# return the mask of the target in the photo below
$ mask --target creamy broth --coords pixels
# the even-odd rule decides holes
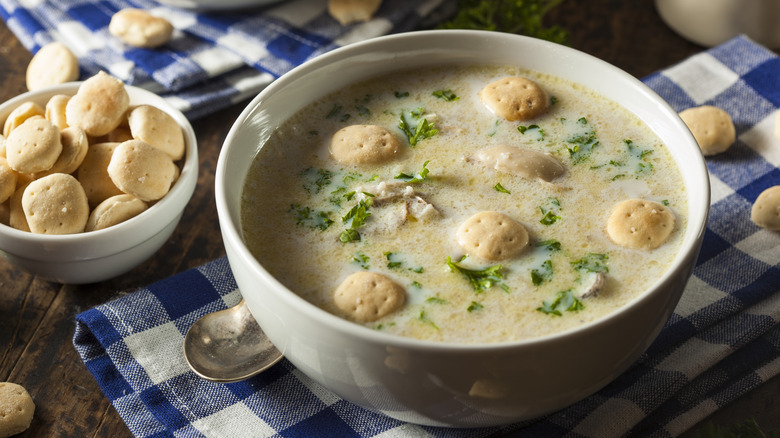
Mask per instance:
[[[686,223],[687,208],[683,180],[666,147],[641,121],[622,107],[575,83],[518,68],[490,66],[453,66],[386,76],[349,87],[309,105],[279,128],[259,152],[249,171],[242,198],[242,228],[247,245],[265,268],[292,291],[328,312],[343,315],[333,302],[333,292],[349,274],[363,270],[382,273],[406,288],[405,307],[365,326],[378,330],[412,338],[458,343],[482,343],[529,339],[561,332],[608,315],[636,298],[666,271],[679,248]],[[615,204],[633,197],[662,203],[676,215],[675,228],[666,244],[654,250],[627,249],[613,243],[606,232],[606,222]],[[483,210],[502,211],[526,227],[531,244],[517,256],[496,263],[467,255],[454,238],[459,225],[474,214]],[[376,166],[343,166],[332,160],[328,148],[332,134],[352,124],[373,124],[389,129],[401,142],[402,150],[391,162]],[[479,92],[486,84],[506,76],[524,76],[541,85],[554,102],[546,114],[530,121],[512,122],[498,118],[480,101]],[[476,152],[496,145],[509,145],[549,153],[566,167],[565,175],[550,182],[503,173],[474,161]],[[401,189],[433,206],[435,213],[417,217],[414,211],[404,220],[402,199],[379,201],[360,192],[374,192],[381,181]],[[367,221],[356,230],[361,239],[343,243],[339,238],[349,226],[341,220],[362,199],[370,199]],[[488,290],[476,290],[467,277],[447,263],[449,259],[458,266],[479,271],[491,267],[501,276]],[[412,146],[398,124],[403,113],[410,125],[425,118],[438,132]],[[603,287],[595,295],[583,296],[598,275],[576,264],[589,256],[597,270],[607,270]],[[405,184],[395,176],[420,174],[424,167],[429,173],[422,181]],[[581,150],[596,144],[591,153],[570,153],[579,137]],[[423,108],[418,119],[408,113]]]

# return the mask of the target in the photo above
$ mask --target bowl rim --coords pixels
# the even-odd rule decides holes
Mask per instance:
[[[38,234],[16,229],[9,225],[0,223],[0,244],[4,247],[8,244],[15,246],[30,245],[30,251],[2,250],[15,255],[28,257],[34,254],[34,248],[42,246],[68,248],[72,245],[106,237],[113,242],[121,242],[120,246],[104,250],[99,254],[79,259],[85,260],[98,258],[136,246],[145,240],[126,239],[122,237],[138,231],[141,236],[150,237],[158,232],[158,227],[145,226],[151,221],[166,224],[171,221],[163,220],[167,216],[174,218],[185,208],[194,192],[198,177],[199,163],[197,140],[194,130],[186,116],[162,97],[152,92],[136,86],[125,84],[125,88],[130,96],[130,107],[146,104],[152,105],[170,115],[181,126],[185,141],[185,155],[182,162],[180,175],[167,194],[140,214],[123,222],[104,229],[80,233],[55,235],[51,234]],[[74,95],[83,81],[73,81],[23,93],[0,104],[0,118],[4,119],[16,106],[29,101],[42,101],[58,94]]]
[[[315,321],[347,336],[378,345],[389,345],[410,350],[421,350],[459,354],[477,351],[496,351],[536,345],[574,336],[585,336],[597,327],[607,324],[658,294],[673,280],[673,276],[689,261],[692,267],[697,257],[706,228],[711,196],[706,163],[691,132],[669,104],[645,84],[625,71],[594,56],[573,48],[526,36],[478,30],[422,30],[378,37],[335,49],[296,67],[269,85],[247,104],[227,134],[220,152],[215,175],[215,193],[218,215],[225,245],[231,244],[244,264],[251,269],[253,277],[260,276],[275,287],[264,288],[291,307],[299,310]],[[619,309],[605,316],[565,331],[528,339],[474,344],[423,340],[385,333],[346,320],[330,313],[305,300],[276,279],[255,258],[244,243],[240,229],[240,217],[233,217],[227,200],[226,171],[230,157],[238,147],[234,141],[242,125],[248,122],[265,98],[311,72],[358,54],[365,54],[374,47],[417,38],[451,37],[457,35],[469,38],[487,38],[499,43],[521,43],[542,50],[552,50],[560,56],[570,56],[589,62],[602,71],[610,72],[642,95],[662,113],[666,114],[674,128],[685,138],[680,141],[696,148],[696,154],[691,154],[690,167],[698,169],[703,196],[693,199],[689,193],[687,226],[680,242],[680,248],[669,269],[646,290]]]

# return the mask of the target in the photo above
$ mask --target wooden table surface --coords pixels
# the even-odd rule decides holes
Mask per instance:
[[[179,226],[169,240],[154,257],[121,277],[96,284],[76,286],[52,283],[20,271],[0,259],[0,380],[21,384],[29,391],[36,403],[36,412],[31,428],[19,437],[128,437],[132,435],[81,361],[72,344],[76,314],[144,286],[222,256],[224,251],[218,227],[213,188],[215,167],[220,147],[229,128],[246,103],[242,103],[197,121],[195,125],[200,155],[200,174],[197,187]],[[563,26],[570,32],[571,46],[607,61],[640,78],[703,50],[703,48],[686,41],[667,28],[656,13],[652,1],[594,0],[582,1],[568,0],[564,7],[551,11],[547,21]],[[702,422],[728,426],[752,417],[765,430],[780,430],[780,376],[775,378],[713,414]],[[31,56],[4,24],[0,25],[0,103],[25,91],[25,70]],[[685,435],[694,436],[693,429]]]

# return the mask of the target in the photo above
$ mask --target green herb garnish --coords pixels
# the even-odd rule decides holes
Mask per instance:
[[[543,17],[551,10],[560,4],[563,0],[458,0],[457,13],[452,19],[440,25],[439,28],[450,29],[470,29],[498,31],[516,34],[522,34],[563,44],[568,44],[568,32],[559,26],[544,26]]]
[[[535,124],[527,126],[518,126],[517,129],[520,133],[524,135],[527,133],[530,135],[535,135],[537,141],[543,141],[545,132],[542,128]]]
[[[326,118],[331,118],[335,117],[340,114],[343,108],[342,106],[338,104],[334,104],[330,111],[327,113]]]
[[[397,260],[396,253],[394,253],[389,251],[384,253],[385,256],[388,262],[387,267],[392,269],[394,268],[398,268],[402,266],[402,261]]]
[[[362,226],[371,214],[368,210],[372,202],[371,198],[360,200],[360,201],[348,211],[346,215],[342,217],[342,222],[348,225],[349,228],[343,231],[339,236],[339,240],[344,243],[361,240],[360,233],[356,230]]]
[[[355,241],[360,241],[361,237],[358,231],[350,228],[345,230],[340,234],[339,239],[342,243],[347,243]]]
[[[495,136],[495,134],[497,134],[501,122],[500,120],[496,120],[494,124],[493,128],[489,133],[488,131],[488,136],[491,137]]]
[[[356,264],[365,270],[369,269],[369,264],[370,258],[365,254],[361,251],[359,251],[353,255],[351,259],[352,263]]]
[[[483,309],[484,307],[482,304],[474,301],[472,301],[468,307],[467,310],[469,313]]]
[[[356,105],[355,108],[359,115],[363,117],[367,117],[371,115],[371,111],[366,107],[361,105]]]
[[[459,97],[452,92],[452,91],[448,89],[449,90],[438,90],[433,92],[432,95],[436,97],[444,100],[449,102],[459,100]]]
[[[577,298],[571,290],[566,290],[558,293],[552,301],[543,301],[543,305],[535,310],[537,310],[548,315],[553,315],[562,316],[563,311],[577,311],[582,310],[584,306],[581,301]]]
[[[552,278],[553,274],[552,262],[549,259],[542,263],[540,269],[532,269],[531,274],[532,281],[535,286],[539,286],[541,284],[548,281]]]
[[[565,141],[569,144],[566,147],[574,164],[578,164],[589,158],[593,151],[600,143],[592,127],[590,127],[586,119],[582,116],[576,123],[581,132],[572,136]],[[562,119],[562,122],[566,123],[565,119]]]
[[[430,170],[426,168],[430,160],[424,162],[421,171],[415,174],[400,173],[393,178],[398,179],[408,183],[416,183],[427,179],[428,174]]]
[[[424,310],[421,310],[418,316],[418,320],[422,322],[432,326],[434,329],[439,330],[438,326],[431,320],[429,319]]]
[[[561,250],[561,246],[560,242],[554,239],[548,239],[550,240],[541,241],[536,243],[535,246],[538,247],[544,247],[549,251],[557,251]]]
[[[343,218],[342,216],[342,222],[349,223],[350,228],[358,228],[362,226],[371,214],[368,210],[371,204],[370,198],[369,200],[361,200],[351,209],[347,213]]]
[[[325,169],[310,167],[305,169],[301,173],[301,175],[304,179],[303,187],[309,194],[317,194],[326,187],[331,184],[334,172]]]
[[[299,204],[291,204],[290,209],[296,220],[296,225],[303,226],[314,229],[325,230],[334,222],[329,217],[329,213],[324,211],[317,211],[312,209],[307,206],[302,206]]]
[[[610,272],[606,263],[609,257],[605,254],[594,253],[590,253],[578,260],[571,262],[571,266],[576,270],[581,271],[597,273],[601,272],[605,273]]]
[[[652,153],[653,149],[642,149],[634,144],[632,140],[623,140],[628,154],[633,158],[636,163],[634,171],[635,175],[643,175],[650,174],[653,170],[654,167],[652,163],[645,160],[646,156]]]
[[[511,194],[511,192],[502,186],[501,183],[497,183],[494,187],[495,190],[501,193]]]
[[[451,257],[447,257],[447,264],[450,269],[463,275],[470,283],[477,293],[487,290],[495,286],[497,286],[508,292],[508,287],[502,282],[503,278],[501,271],[502,267],[500,264],[488,267],[481,270],[470,269],[460,266],[451,260]]]
[[[547,211],[543,217],[539,222],[544,225],[548,226],[553,224],[557,222],[557,221],[561,219],[562,218],[551,211]]]
[[[405,117],[407,113],[402,112],[400,118],[399,127],[406,135],[411,146],[415,146],[420,141],[424,139],[430,138],[437,134],[438,130],[434,128],[434,124],[428,122],[426,118],[422,118],[424,111],[422,108],[418,108],[408,113],[409,117]]]
[[[542,224],[547,226],[552,225],[561,219],[559,212],[561,209],[559,199],[552,197],[546,199],[546,204],[539,207],[541,212],[544,216],[539,222]]]

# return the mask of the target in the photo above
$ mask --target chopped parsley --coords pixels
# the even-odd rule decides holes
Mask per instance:
[[[334,104],[330,111],[327,113],[326,118],[333,118],[339,115],[341,112],[343,108],[342,106],[338,104]]]
[[[424,310],[421,310],[418,316],[418,320],[429,325],[433,327],[434,329],[439,330],[439,328],[433,321],[429,319]]]
[[[380,323],[373,327],[377,330],[382,330],[385,328],[385,324],[381,323]],[[396,325],[394,321],[393,323],[392,321],[386,324],[387,327],[393,327]]]
[[[549,251],[551,252],[553,251],[557,251],[561,250],[561,246],[560,242],[554,239],[550,239],[548,240],[540,241],[535,244],[536,247],[543,247]]]
[[[543,302],[542,306],[536,309],[541,312],[550,315],[562,316],[562,313],[568,311],[577,311],[581,310],[585,307],[580,300],[576,297],[571,289],[559,292],[558,292],[553,300]]]
[[[352,116],[348,113],[343,111],[344,107],[338,103],[334,103],[334,104],[326,115],[326,118],[331,119],[338,118],[340,122],[347,122]]]
[[[388,251],[384,253],[385,256],[388,262],[387,267],[392,269],[401,267],[403,264],[403,262],[399,260],[396,253]]]
[[[554,272],[551,259],[549,258],[530,271],[531,276],[532,282],[536,287],[540,285],[551,280]],[[554,239],[550,239],[538,242],[534,246],[541,249],[549,254],[561,250],[561,246],[560,242]]]
[[[417,273],[423,273],[425,269],[421,266],[414,268],[404,266],[404,259],[403,254],[396,252],[388,251],[384,253],[387,263],[387,268],[394,269],[405,269]]]
[[[344,243],[361,240],[361,237],[357,229],[362,226],[371,214],[368,210],[371,204],[371,198],[361,200],[342,217],[342,222],[350,226],[339,235],[339,240]]]
[[[434,304],[446,304],[449,302],[448,301],[439,297],[435,296],[434,297],[430,297],[426,299],[426,302]]]
[[[356,264],[365,270],[369,269],[370,265],[369,264],[370,258],[365,254],[361,251],[359,251],[352,256],[351,261],[354,264]]]
[[[460,266],[451,260],[451,257],[447,257],[447,264],[452,271],[460,273],[469,281],[473,288],[478,293],[487,290],[494,286],[498,286],[508,293],[508,287],[502,282],[503,278],[501,271],[502,267],[500,264],[488,267],[481,270],[470,269]]]
[[[561,219],[562,218],[551,211],[547,211],[539,222],[542,224],[547,226],[555,224],[557,221]]]
[[[424,162],[421,171],[415,174],[400,173],[393,178],[398,179],[408,183],[415,183],[420,182],[426,179],[430,170],[426,167],[430,161],[430,160]]]
[[[324,211],[316,211],[307,206],[303,206],[299,204],[292,204],[289,209],[295,217],[297,225],[320,230],[325,230],[334,222],[329,217],[329,213]]]
[[[546,226],[552,225],[561,219],[560,213],[559,213],[561,209],[560,202],[557,198],[551,197],[546,199],[546,204],[539,207],[541,212],[543,215],[542,219],[538,222]]]
[[[326,187],[331,184],[334,172],[325,169],[310,167],[303,170],[301,174],[304,180],[303,187],[309,194],[318,194]]]
[[[577,271],[581,271],[597,273],[601,272],[605,273],[609,272],[607,264],[608,257],[606,254],[590,253],[578,260],[571,262],[571,266]]]
[[[418,108],[407,113],[402,112],[400,117],[399,128],[404,132],[408,139],[411,146],[413,147],[420,141],[432,137],[439,132],[435,128],[433,123],[429,123],[427,119],[422,118],[424,112],[423,108]]]
[[[496,31],[518,34],[522,34],[563,44],[568,44],[568,33],[565,29],[558,26],[546,26],[542,18],[564,0],[459,0],[456,14],[448,21],[438,26],[445,29],[470,29]]]
[[[347,243],[355,241],[360,241],[361,239],[360,233],[356,230],[350,228],[345,230],[340,234],[339,239],[342,243]]]
[[[496,120],[492,129],[488,134],[489,137],[493,137],[496,133],[497,134],[499,127],[501,123],[501,120]]]
[[[356,105],[355,108],[359,115],[363,117],[367,117],[371,115],[371,111],[366,107],[362,105]]]
[[[371,214],[368,209],[371,203],[370,198],[365,200],[361,200],[342,218],[342,222],[349,223],[350,228],[358,228],[362,226]]]
[[[566,147],[574,164],[578,164],[588,159],[594,150],[600,143],[593,129],[588,123],[586,118],[582,117],[576,121],[575,127],[578,132],[574,134],[565,141],[569,144]],[[568,123],[566,119],[561,119],[562,123]]]
[[[628,154],[632,159],[634,166],[633,171],[635,175],[646,175],[652,173],[654,167],[652,163],[646,160],[647,155],[651,154],[654,150],[650,149],[642,149],[638,146],[634,144],[632,140],[628,139],[624,141]]]
[[[625,146],[624,153],[620,159],[612,159],[605,163],[598,165],[591,166],[591,169],[603,169],[616,172],[610,178],[611,181],[629,177],[639,178],[640,176],[652,174],[655,165],[646,158],[653,152],[653,149],[645,149],[638,146],[631,139],[625,139],[623,142]]]
[[[553,275],[553,269],[551,260],[547,258],[538,269],[532,269],[531,274],[532,281],[535,286],[538,286],[543,283],[551,280]]]
[[[482,304],[474,301],[472,301],[468,307],[467,310],[469,313],[483,309],[484,307]]]
[[[494,189],[500,193],[511,194],[511,192],[502,186],[500,182],[494,186]]]
[[[535,124],[527,126],[518,126],[517,129],[524,136],[527,132],[529,136],[533,135],[538,142],[544,140],[545,130]]]
[[[449,90],[438,90],[433,92],[432,95],[436,97],[444,100],[450,102],[459,100],[459,97],[452,92],[452,91],[448,89]]]

